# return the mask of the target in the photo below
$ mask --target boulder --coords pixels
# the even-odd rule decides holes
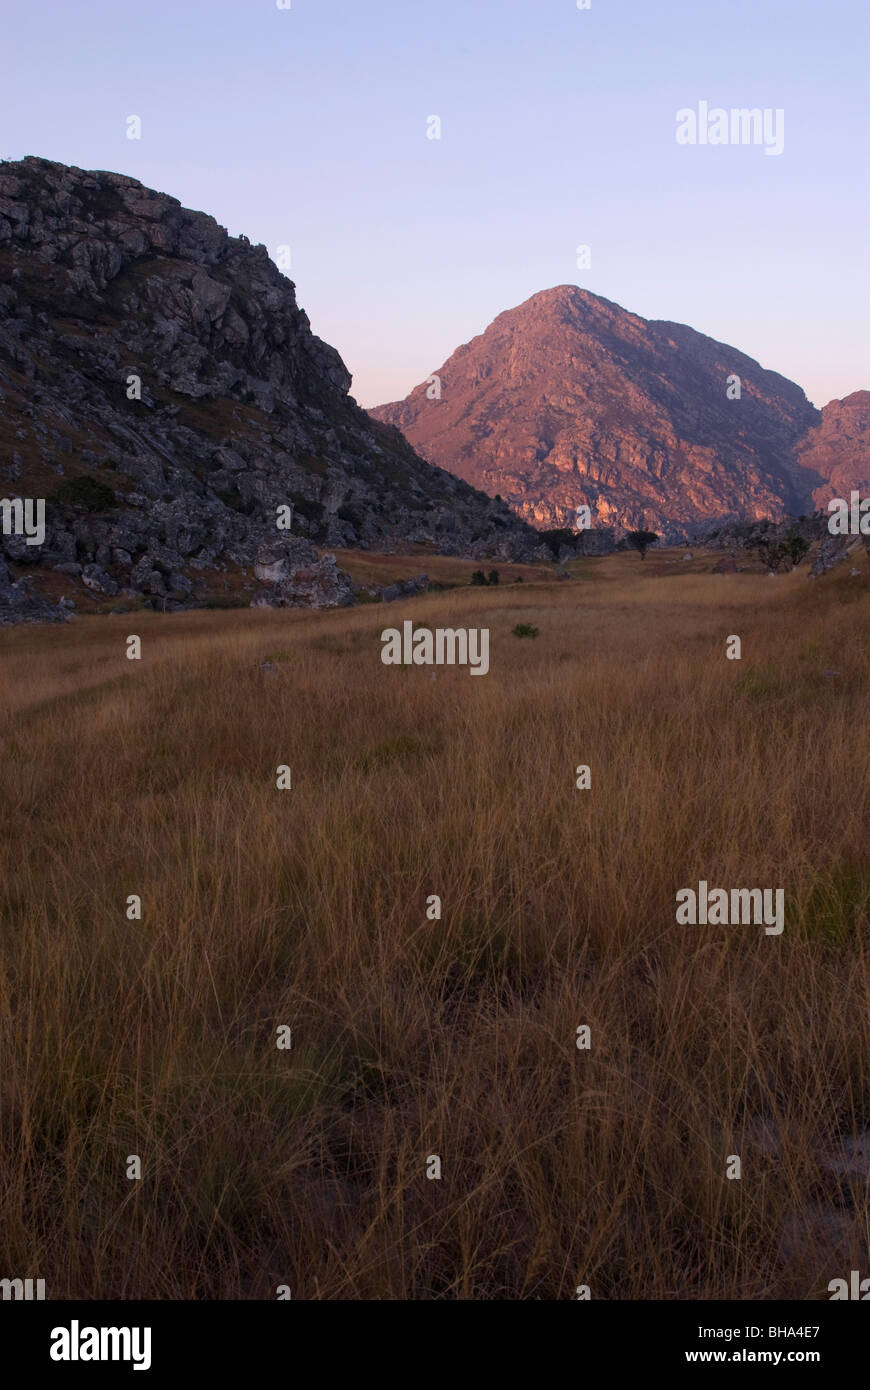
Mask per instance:
[[[350,606],[354,603],[353,586],[349,575],[338,568],[335,556],[326,555],[312,564],[295,569],[291,575],[281,579],[270,589],[263,591],[252,600],[251,607],[308,607],[316,609],[328,609]]]
[[[397,581],[380,589],[380,595],[382,602],[392,602],[403,598],[414,597],[428,590],[430,582],[428,575],[422,574],[402,581]]]
[[[91,591],[109,596],[115,596],[118,592],[118,585],[105,570],[96,564],[88,564],[82,570],[81,578],[84,585]]]

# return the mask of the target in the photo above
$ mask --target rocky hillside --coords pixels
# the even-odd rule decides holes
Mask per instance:
[[[0,495],[46,500],[45,543],[32,547],[14,533],[0,537],[0,621],[51,615],[59,605],[138,598],[169,608],[202,598],[213,575],[242,575],[260,601],[332,604],[349,601],[349,582],[314,547],[395,548],[421,543],[440,553],[522,559],[532,556],[538,538],[506,507],[423,461],[395,430],[374,420],[349,397],[350,377],[338,353],[314,335],[293,288],[262,247],[228,235],[213,219],[120,174],[84,171],[33,157],[0,164]],[[277,507],[292,507],[292,531],[277,531]]]
[[[870,494],[870,391],[858,391],[840,400],[833,400],[822,409],[819,423],[811,429],[798,446],[797,456],[800,465],[825,479],[813,493],[815,505],[824,509],[831,497],[849,497],[850,490],[857,489],[864,496]]]
[[[517,308],[499,315],[484,333],[458,349],[439,370],[441,397],[422,383],[405,400],[373,409],[373,418],[398,426],[423,456],[490,493],[500,493],[522,517],[543,528],[572,525],[579,504],[589,505],[594,525],[632,528],[642,523],[675,541],[690,537],[699,526],[732,518],[774,518],[813,510],[813,496],[831,496],[821,475],[822,447],[797,455],[798,445],[821,419],[799,387],[734,349],[679,324],[644,319],[582,289],[566,285],[537,294]],[[728,399],[728,377],[739,377],[740,399]]]

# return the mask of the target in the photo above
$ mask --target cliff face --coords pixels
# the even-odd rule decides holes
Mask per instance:
[[[820,418],[799,387],[733,349],[679,324],[646,320],[575,286],[562,286],[536,295],[521,306],[498,316],[484,333],[458,349],[439,371],[441,400],[429,400],[425,382],[403,401],[375,408],[373,417],[398,426],[423,456],[491,493],[500,493],[525,519],[546,527],[572,525],[579,504],[589,505],[593,524],[632,527],[642,523],[675,540],[691,534],[697,526],[730,517],[775,518],[812,509],[812,490],[822,482],[810,464],[798,462],[795,447]],[[728,399],[727,384],[731,376],[740,377],[740,399]]]
[[[813,492],[814,505],[824,509],[832,497],[848,497],[851,490],[858,490],[864,496],[870,495],[870,391],[858,391],[840,400],[831,401],[822,409],[820,421],[799,444],[797,454],[799,463],[823,479]]]
[[[84,171],[35,158],[0,164],[0,494],[46,500],[47,530],[44,545],[29,548],[16,534],[0,537],[0,619],[16,620],[28,606],[38,616],[39,577],[49,569],[80,595],[146,595],[165,606],[189,601],[205,571],[279,564],[285,579],[318,563],[314,545],[387,549],[422,541],[443,552],[518,558],[532,555],[536,539],[508,509],[421,460],[397,432],[372,420],[347,394],[352,380],[337,352],[315,336],[289,282],[270,260],[265,248],[228,235],[213,219],[120,174]],[[293,506],[292,534],[276,530],[276,508]],[[324,601],[334,601],[332,572]]]

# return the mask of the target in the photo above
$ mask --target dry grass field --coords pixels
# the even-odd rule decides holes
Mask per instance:
[[[45,1278],[48,1298],[269,1299],[285,1284],[295,1299],[573,1299],[582,1283],[601,1299],[826,1298],[828,1280],[869,1269],[867,1176],[834,1171],[830,1156],[870,1129],[870,723],[870,580],[865,576],[717,576],[622,554],[579,564],[574,581],[455,589],[404,603],[327,613],[241,611],[107,616],[0,633],[3,838],[0,909],[0,1275]],[[490,628],[490,673],[382,665],[380,631],[409,617],[418,625]],[[704,879],[712,885],[784,888],[787,921],[780,937],[755,926],[678,926],[675,893]],[[125,659],[128,633],[142,637],[142,661]],[[742,660],[725,659],[729,635],[742,637]],[[278,765],[292,768],[292,790],[276,789]],[[590,765],[591,789],[575,788],[577,765]],[[141,896],[142,920],[127,920],[128,896]],[[439,895],[442,920],[427,920],[426,898]],[[741,1180],[726,1178],[729,1155],[741,1156]],[[441,1180],[426,1178],[428,1156],[441,1157]],[[127,1178],[129,1155],[141,1156],[142,1179]],[[515,638],[517,623],[536,625],[538,638]],[[280,1026],[292,1028],[292,1048],[276,1047]],[[591,1028],[590,1049],[576,1047],[579,1026]]]

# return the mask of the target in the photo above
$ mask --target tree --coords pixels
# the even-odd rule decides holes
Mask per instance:
[[[798,566],[805,557],[810,548],[810,542],[798,533],[792,533],[785,539],[784,546],[785,553],[794,567]]]
[[[768,535],[761,534],[747,542],[747,548],[756,552],[760,560],[771,572],[776,572],[783,558],[782,548],[778,542]]]
[[[639,552],[642,559],[644,559],[647,548],[659,540],[659,536],[655,533],[645,529],[639,529],[627,533],[625,538],[629,546]]]
[[[471,578],[471,584],[474,586],[479,586],[486,585],[487,581],[484,573],[482,570],[473,571]]]
[[[488,578],[488,583],[491,585],[499,585],[499,572],[495,569],[490,571]]]
[[[799,565],[810,549],[810,543],[796,531],[792,531],[781,541],[777,540],[774,534],[761,534],[748,543],[748,548],[756,550],[762,562],[775,574],[788,562],[795,568]]]

